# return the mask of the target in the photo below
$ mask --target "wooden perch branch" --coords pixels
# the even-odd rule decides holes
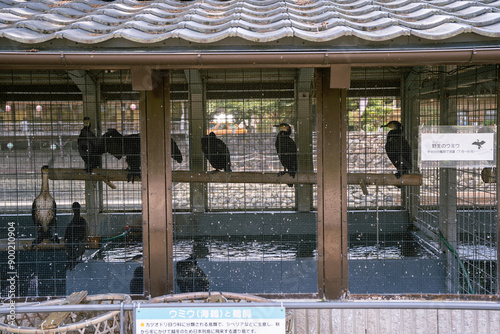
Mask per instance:
[[[228,173],[224,172],[215,172],[217,173],[205,172],[175,171],[172,174],[172,181],[177,182],[213,183],[256,183],[279,184],[293,184],[297,183],[306,184],[316,184],[316,173],[297,173],[294,179],[287,174],[279,177],[277,172],[267,172],[263,173],[257,172],[232,172]]]
[[[127,180],[127,176],[128,172],[125,170],[96,169],[93,170],[92,174],[87,173],[84,169],[58,168],[49,168],[49,179],[54,180],[71,180],[94,181],[102,181],[106,183],[111,189],[116,189],[116,186],[110,181],[122,181]]]
[[[299,173],[293,178],[288,175],[278,176],[278,172],[267,172],[263,173],[259,172],[217,172],[215,173],[209,172],[174,171],[172,174],[172,182],[179,182],[210,183],[250,183],[283,184],[316,184],[316,173]],[[92,174],[88,174],[84,169],[56,168],[51,168],[49,172],[49,178],[53,180],[80,180],[103,181],[115,190],[116,186],[110,181],[126,181],[128,172],[126,170],[94,169]],[[393,174],[353,173],[348,173],[348,184],[362,185],[365,189],[367,185],[418,186],[422,184],[422,176],[419,174],[410,174],[404,175],[401,179],[397,179]]]
[[[379,185],[406,186],[418,186],[422,185],[422,174],[407,174],[403,175],[400,179],[396,178],[394,174],[386,174],[364,173],[348,173],[348,184],[367,185]]]

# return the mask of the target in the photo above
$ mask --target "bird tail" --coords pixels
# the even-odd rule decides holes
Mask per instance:
[[[293,178],[295,178],[295,172],[288,171],[288,174]],[[291,184],[288,184],[287,183],[288,187],[292,187],[295,185]]]

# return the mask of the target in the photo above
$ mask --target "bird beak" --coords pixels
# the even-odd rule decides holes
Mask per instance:
[[[386,125],[383,125],[379,127],[381,128],[388,127],[387,123]]]

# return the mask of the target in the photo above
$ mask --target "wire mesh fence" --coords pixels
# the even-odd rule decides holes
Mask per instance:
[[[315,174],[317,170],[316,88],[313,69],[274,69],[214,70],[172,70],[169,76],[171,121],[171,135],[181,154],[172,158],[173,255],[176,279],[175,291],[203,289],[256,293],[313,293],[317,291],[317,184],[281,181],[287,176],[276,145],[281,123],[289,124],[297,152],[296,173]],[[99,286],[97,293],[109,292],[122,293],[142,291],[142,191],[140,179],[126,181],[135,174],[141,148],[125,152],[139,141],[141,108],[140,93],[132,89],[130,71],[5,71],[0,71],[0,167],[0,211],[1,215],[0,239],[6,244],[9,223],[15,224],[18,241],[21,284],[19,294],[28,296],[63,295],[77,288]],[[454,168],[419,166],[418,126],[496,126],[498,104],[498,68],[494,66],[404,67],[352,68],[351,88],[347,90],[347,174],[381,174],[392,177],[397,171],[385,151],[388,133],[382,126],[399,120],[411,149],[412,164],[409,173],[421,177],[421,186],[348,184],[349,287],[352,293],[425,293],[498,294],[496,182],[484,181],[484,168],[461,166]],[[71,243],[87,245],[72,271],[67,269],[68,257],[64,242],[37,248],[30,247],[39,232],[32,220],[32,206],[42,187],[43,165],[67,173],[58,179],[51,174],[47,184],[57,204],[57,227],[52,231],[62,238],[75,215],[73,202],[80,203],[82,216],[86,219],[88,240]],[[84,116],[89,117],[101,154],[94,176],[89,177],[77,140],[84,126]],[[230,162],[218,168],[208,161],[202,142],[211,132],[228,147]],[[180,286],[180,273],[187,270],[188,285]],[[284,173],[276,182],[267,178]],[[203,175],[202,181],[193,179],[199,174]],[[1,295],[8,293],[4,284]]]
[[[411,173],[422,174],[422,183],[420,187],[369,186],[365,194],[359,185],[349,185],[349,207],[353,210],[349,224],[351,268],[356,269],[356,274],[373,275],[380,270],[385,274],[378,287],[372,290],[367,284],[357,291],[428,292],[470,294],[495,294],[497,290],[497,205],[496,182],[485,181],[481,176],[485,168],[467,168],[468,163],[459,164],[454,168],[441,168],[439,163],[427,164],[424,168],[417,164],[419,151],[418,126],[434,126],[451,125],[457,127],[496,125],[498,79],[497,66],[450,66],[444,67],[357,69],[352,73],[353,87],[348,91],[349,143],[348,152],[349,172],[375,173],[395,173],[396,170],[385,154],[386,132],[381,132],[379,126],[393,119],[402,123],[405,135],[410,143],[413,161]],[[366,274],[357,260],[362,259],[386,259],[381,263],[371,262],[375,271]],[[373,228],[362,231],[358,226],[362,220],[372,219]],[[409,270],[408,265],[420,258],[417,272]],[[402,209],[405,214],[397,217],[390,210]],[[407,284],[395,283],[398,277]],[[416,281],[411,279],[415,275],[420,278]]]

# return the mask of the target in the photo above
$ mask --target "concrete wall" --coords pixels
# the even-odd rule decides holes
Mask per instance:
[[[299,334],[306,333],[318,333],[322,334],[335,333],[347,334],[351,333],[362,334],[368,333],[373,334],[408,334],[412,333],[433,334],[451,333],[456,334],[485,334],[500,333],[500,310],[453,310],[431,309],[295,309],[293,313],[293,333]]]

